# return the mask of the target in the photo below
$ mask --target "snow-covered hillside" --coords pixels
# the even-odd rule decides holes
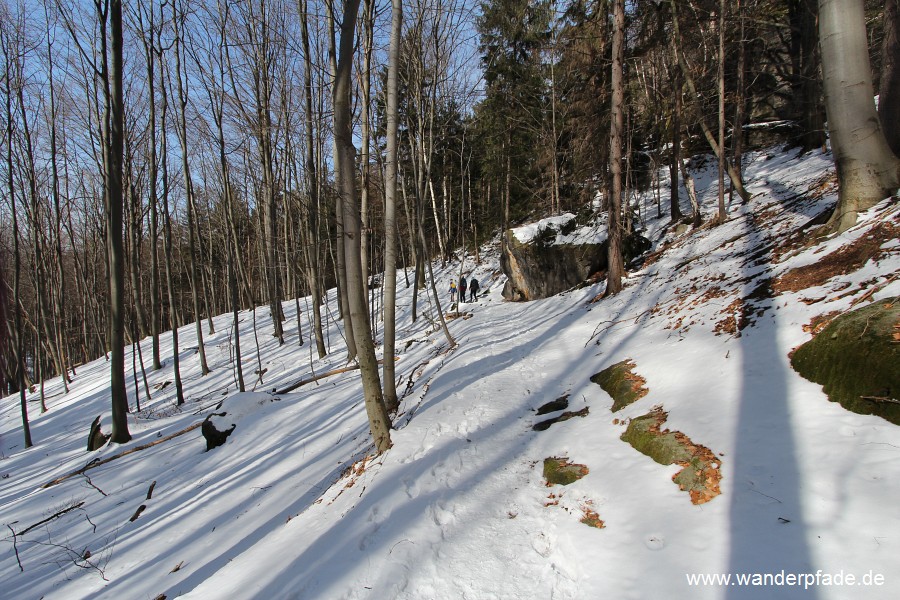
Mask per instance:
[[[466,256],[464,270],[481,281],[483,298],[459,306],[464,316],[449,321],[455,348],[431,324],[435,309],[427,298],[419,306],[425,317],[410,323],[411,291],[400,273],[398,390],[404,395],[388,453],[373,458],[357,371],[337,374],[281,395],[272,392],[297,380],[346,366],[338,327],[329,326],[330,355],[318,361],[309,345],[297,346],[295,301],[285,302],[287,344],[278,348],[265,307],[256,310],[260,349],[257,363],[251,311],[241,313],[245,372],[265,370],[252,393],[235,399],[229,314],[215,319],[216,333],[206,338],[211,374],[201,377],[192,324],[179,331],[187,405],[174,408],[170,347],[164,346],[165,368],[148,374],[152,400],[141,391],[142,413],[130,416],[131,444],[86,453],[87,428],[98,414],[109,430],[108,366],[102,359],[80,367],[68,395],[58,379],[47,384],[49,412],[39,416],[36,393],[29,397],[35,447],[24,451],[17,397],[3,399],[0,415],[0,519],[5,529],[0,552],[0,596],[5,598],[384,599],[900,598],[900,478],[896,477],[900,429],[880,418],[849,413],[792,370],[787,353],[811,337],[803,328],[819,315],[841,310],[900,271],[900,245],[886,240],[879,260],[797,291],[770,289],[778,276],[862,238],[876,222],[899,226],[900,204],[884,202],[841,237],[807,248],[797,231],[836,199],[830,156],[815,153],[799,159],[774,151],[752,154],[745,172],[753,203],[729,206],[729,222],[676,237],[664,230],[650,195],[642,212],[655,251],[616,297],[598,300],[603,283],[527,304],[504,303],[496,244],[484,247],[481,266]],[[619,439],[629,422],[658,406],[668,414],[664,427],[681,433],[719,458],[720,494],[698,505],[671,480],[681,467],[660,465]],[[613,415],[611,398],[590,377],[629,358],[648,394]],[[207,452],[199,429],[161,441],[198,422],[224,398],[247,413],[224,446]],[[547,486],[541,470],[548,456],[585,466],[588,474],[568,486]],[[573,417],[536,432],[537,408],[566,394]],[[159,443],[85,471],[48,488],[42,486],[87,464],[154,441]],[[713,171],[696,180],[706,208],[714,205]],[[732,574],[731,585],[691,585],[692,575]],[[736,585],[740,574],[771,574],[773,586]],[[461,270],[457,261],[436,272],[442,293]],[[900,295],[897,279],[876,291],[867,302]],[[779,576],[802,575],[799,585],[774,585]],[[848,586],[847,575],[876,584]],[[337,313],[332,289],[328,309]]]

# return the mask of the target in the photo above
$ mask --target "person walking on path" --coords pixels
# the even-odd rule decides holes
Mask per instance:
[[[467,282],[466,278],[462,277],[460,281],[458,286],[460,302],[466,302]]]
[[[451,280],[449,289],[451,301],[451,304],[456,303],[457,295],[457,288],[455,280]]]
[[[475,277],[472,277],[469,285],[470,293],[470,302],[474,302],[477,298],[477,293],[480,287],[478,281]]]

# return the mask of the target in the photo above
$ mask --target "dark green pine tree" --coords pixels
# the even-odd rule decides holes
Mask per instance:
[[[547,117],[544,109],[548,92],[548,84],[543,63],[543,53],[550,41],[550,3],[545,0],[493,0],[481,4],[482,14],[477,22],[486,88],[485,98],[477,108],[480,142],[484,148],[487,162],[484,166],[485,175],[497,184],[498,189],[492,191],[503,227],[508,227],[510,221],[527,214],[536,201],[535,190],[539,189],[540,174],[535,162],[535,149]]]

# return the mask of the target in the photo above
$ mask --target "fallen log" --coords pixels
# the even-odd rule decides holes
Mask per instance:
[[[274,394],[283,394],[288,393],[302,386],[331,376],[348,372],[360,369],[359,364],[337,369],[298,381],[284,388],[276,390]],[[383,366],[383,360],[379,359],[378,364]],[[399,357],[395,357],[395,361],[399,360]]]
[[[127,450],[104,459],[92,461],[80,469],[69,473],[47,483],[41,486],[41,490],[51,487],[71,478],[82,474],[88,470],[108,463],[128,455],[151,447],[157,445],[194,430],[200,427],[203,422],[198,422],[184,429],[154,441]]]

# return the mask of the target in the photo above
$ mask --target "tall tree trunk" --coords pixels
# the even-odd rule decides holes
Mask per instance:
[[[669,0],[672,13],[674,35],[671,39],[672,49],[692,98],[696,100],[700,97],[688,64],[687,63],[683,52],[679,52],[676,40],[680,39],[680,29],[675,0]],[[752,197],[748,190],[744,187],[741,179],[731,162],[725,159],[725,168],[728,173],[732,183],[744,202],[748,202]],[[724,156],[723,151],[717,141],[705,119],[701,115],[698,119],[703,134],[716,157]]]
[[[313,126],[313,106],[312,61],[308,25],[308,0],[301,0],[301,34],[304,56],[304,91],[306,114],[305,118],[306,152],[306,165],[307,207],[305,223],[306,233],[305,256],[306,254],[307,280],[312,298],[313,328],[318,357],[323,358],[327,353],[323,334],[321,309],[322,297],[319,269],[320,258],[319,247],[320,236],[319,225],[319,182]]]
[[[613,25],[612,48],[610,158],[611,190],[608,206],[608,265],[606,295],[614,295],[622,291],[622,279],[625,270],[622,255],[621,201],[622,185],[622,138],[624,123],[624,92],[623,69],[625,29],[624,0],[613,0]]]
[[[375,4],[374,0],[365,0],[363,11],[363,21],[362,48],[363,56],[362,71],[360,75],[362,96],[360,100],[361,112],[360,122],[361,134],[361,142],[360,159],[361,165],[360,198],[361,232],[360,246],[362,275],[366,290],[368,294],[369,268],[369,254],[370,230],[369,217],[370,153],[370,122],[372,57],[374,38]],[[370,311],[370,319],[374,319],[374,311]]]
[[[739,30],[737,76],[737,88],[735,96],[735,113],[733,129],[733,163],[738,166],[737,172],[739,176],[743,177],[742,168],[743,159],[744,121],[744,107],[746,99],[746,78],[748,67],[747,63],[746,24],[745,8],[741,0],[736,0],[736,9],[740,23]]]
[[[839,202],[826,228],[831,231],[842,232],[856,223],[858,213],[874,205],[894,192],[898,186],[898,167],[900,163],[889,147],[880,126],[873,99],[873,87],[868,53],[863,0],[819,0],[819,26],[826,110],[833,154],[839,181]]]
[[[131,440],[127,422],[128,404],[125,376],[124,347],[125,343],[125,288],[123,230],[124,195],[123,190],[124,131],[123,78],[123,39],[122,0],[109,0],[109,39],[107,47],[105,15],[101,17],[104,80],[107,87],[105,112],[103,125],[104,135],[103,153],[105,194],[107,209],[107,229],[110,288],[110,366],[111,374],[110,389],[112,408],[111,442],[122,444]]]
[[[15,327],[15,368],[16,384],[19,394],[25,447],[29,449],[33,445],[28,418],[25,381],[24,340],[20,291],[21,265],[21,257],[19,245],[19,232],[13,159],[13,118],[11,81],[12,77],[10,50],[14,45],[3,24],[0,28],[3,44],[6,49],[4,53],[5,63],[5,74],[7,158],[8,191],[10,196],[13,231],[13,249],[14,269],[13,292],[13,307]],[[0,294],[0,298],[5,299],[5,288]],[[4,319],[3,328],[7,327]]]
[[[676,69],[673,86],[674,102],[671,125],[671,153],[669,166],[670,184],[670,216],[673,223],[679,221],[683,216],[680,207],[680,189],[678,172],[681,159],[681,125],[682,99],[682,88],[680,76]]]
[[[56,271],[57,278],[53,298],[53,306],[56,338],[54,342],[58,349],[62,370],[62,379],[66,393],[69,391],[68,356],[65,331],[66,315],[66,280],[62,247],[62,217],[60,193],[60,181],[58,165],[58,143],[57,120],[58,114],[54,76],[51,36],[48,31],[47,40],[48,64],[48,79],[50,95],[50,150],[51,172],[51,191],[55,216],[54,231]],[[48,9],[45,4],[45,15]]]
[[[348,363],[357,357],[357,348],[347,287],[347,274],[345,246],[347,242],[344,220],[343,199],[338,195],[335,211],[336,240],[337,250],[335,254],[335,264],[340,312],[344,322],[344,334],[348,355]],[[335,85],[333,97],[337,99],[338,62],[335,35],[335,17],[333,3],[328,3],[327,11],[329,35],[329,57],[330,67]],[[335,165],[339,164],[341,150],[337,132],[334,134],[333,157]],[[360,0],[355,0],[356,7],[353,14],[353,29],[355,29],[356,13]],[[335,166],[335,178],[339,181],[341,176]],[[345,4],[345,13],[349,8],[346,3],[354,0],[344,0]],[[349,83],[348,81],[347,100],[349,107]],[[337,120],[337,110],[334,108],[335,120]],[[349,64],[347,68],[349,77]],[[352,148],[352,138],[350,142]]]
[[[190,151],[187,140],[187,125],[186,120],[187,98],[186,84],[182,72],[182,61],[183,41],[180,24],[187,16],[182,12],[177,12],[173,2],[173,20],[175,37],[176,87],[179,110],[176,130],[181,150],[182,165],[185,187],[189,256],[189,280],[191,291],[195,329],[202,375],[207,375],[210,371],[206,358],[202,327],[201,296],[202,281],[198,281],[197,257],[198,253],[195,240],[195,206],[193,184],[189,156]]]
[[[726,153],[724,152],[726,123],[725,112],[725,20],[726,0],[720,0],[719,4],[718,35],[718,61],[717,85],[718,91],[718,143],[720,150],[718,158],[718,223],[724,223],[727,219],[725,204],[725,167]]]
[[[355,338],[370,428],[377,452],[382,453],[391,447],[390,432],[391,424],[383,399],[378,367],[367,312],[366,291],[363,284],[360,257],[360,216],[356,195],[354,162],[355,152],[352,137],[351,90],[351,72],[354,49],[355,28],[360,0],[345,0],[342,20],[338,60],[333,94],[336,173],[343,214],[347,293],[351,320]]]
[[[157,180],[159,167],[157,152],[156,111],[156,57],[153,39],[155,24],[155,13],[151,5],[149,11],[149,22],[145,30],[143,19],[143,2],[136,11],[138,17],[142,43],[144,50],[149,103],[148,104],[148,124],[149,128],[148,143],[150,152],[148,170],[149,196],[148,200],[149,208],[150,278],[149,284],[150,300],[150,326],[152,341],[152,365],[154,370],[161,369],[159,342],[160,330],[160,292],[158,243],[159,239],[158,196]]]
[[[402,22],[402,0],[392,0],[392,15],[387,80],[385,117],[386,121],[385,198],[385,266],[383,287],[384,291],[384,335],[383,356],[384,400],[387,409],[393,412],[399,407],[395,381],[396,377],[394,357],[396,345],[396,284],[397,240],[396,203],[398,160],[398,77]]]
[[[168,98],[162,71],[160,75],[161,82],[160,89],[161,93],[160,122],[161,141],[160,156],[164,221],[164,265],[165,271],[169,313],[169,325],[171,330],[172,346],[173,375],[176,392],[176,404],[181,406],[185,402],[180,371],[179,341],[178,330],[179,323],[174,289],[173,250],[171,218],[169,210],[169,187],[167,139],[167,120]]]

